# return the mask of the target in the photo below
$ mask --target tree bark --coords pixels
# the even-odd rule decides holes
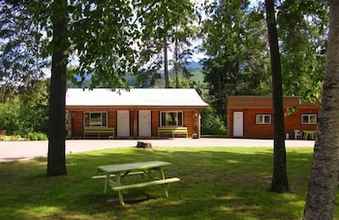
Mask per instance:
[[[164,52],[164,70],[165,84],[165,88],[170,88],[169,76],[168,69],[168,52],[167,37],[165,33],[164,40],[164,46],[163,44]]]
[[[317,143],[314,150],[314,155],[305,207],[304,212],[304,220],[330,220],[334,218],[335,201],[337,185],[338,171],[339,143],[339,104],[339,99],[339,0],[330,0],[330,15],[329,34],[327,56],[327,67],[323,87],[322,100],[319,121],[319,133]]]
[[[65,123],[65,108],[66,86],[66,82],[67,52],[67,37],[66,33],[67,19],[67,14],[66,10],[67,2],[66,0],[55,0],[53,3],[52,21],[53,29],[52,52],[52,57],[51,78],[50,85],[49,108],[49,124],[48,147],[47,176],[67,175],[65,156],[65,140],[66,136]]]
[[[274,4],[274,0],[265,0],[266,14],[266,19],[268,31],[268,35],[270,50],[271,61],[272,81],[272,92],[273,114],[274,143],[273,164],[273,171],[271,187],[271,191],[280,193],[289,191],[288,179],[287,175],[286,152],[285,144],[284,121],[283,96],[280,55],[278,41],[278,37],[276,25],[275,13]]]
[[[179,80],[178,76],[179,66],[179,46],[178,39],[176,36],[175,41],[175,48],[174,52],[175,58],[175,63],[174,67],[175,73],[175,80],[176,86],[174,87],[179,88]]]

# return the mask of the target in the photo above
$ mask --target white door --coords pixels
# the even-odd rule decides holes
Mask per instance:
[[[144,111],[139,111],[139,136],[144,137],[150,137],[151,135],[151,111],[147,110],[142,110]]]
[[[130,135],[130,124],[129,115],[129,111],[125,110],[120,110],[122,111],[117,111],[117,136],[120,137],[129,137]]]
[[[236,137],[242,137],[243,135],[243,112],[234,112],[233,115],[233,136]]]

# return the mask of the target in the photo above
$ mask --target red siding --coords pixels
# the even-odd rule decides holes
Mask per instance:
[[[161,108],[154,109],[150,109],[144,108],[136,109],[120,108],[122,109],[114,108],[85,107],[81,108],[80,107],[76,108],[67,108],[72,114],[72,137],[76,138],[83,137],[83,113],[91,111],[102,111],[108,113],[108,127],[114,127],[116,133],[117,125],[117,110],[130,110],[130,137],[138,137],[138,110],[151,110],[151,132],[153,137],[158,136],[157,131],[159,124],[159,115],[160,111],[183,111],[183,120],[184,126],[188,128],[188,134],[191,138],[193,133],[198,133],[199,129],[198,128],[198,117],[199,109],[187,109],[173,108],[159,109]]]
[[[157,131],[159,124],[159,111],[157,110],[152,110],[151,113],[151,119],[152,123],[151,121],[152,125],[151,123],[152,131],[152,136],[158,136]]]
[[[116,135],[116,111],[110,110],[108,112],[108,126],[109,128],[113,128],[115,129],[114,131]]]
[[[194,118],[193,118],[194,116],[193,111],[184,111],[184,127],[187,127],[188,132],[188,136],[190,136],[190,138],[195,131],[194,130]]]
[[[228,109],[228,128],[229,136],[233,136],[233,112],[243,112],[244,114],[243,118],[244,122],[244,137],[253,138],[273,138],[273,128],[272,124],[266,125],[256,124],[256,114],[272,113],[272,109],[268,108],[261,109],[257,108],[255,109]],[[304,113],[318,113],[320,109],[314,108],[300,108],[302,109],[297,109],[297,111],[287,116],[287,112],[285,110],[285,133],[293,134],[295,130],[316,130],[318,125],[306,125],[301,123],[301,115]]]
[[[79,138],[83,136],[82,134],[83,128],[83,112],[79,111],[71,111],[72,130],[72,137],[77,138]]]

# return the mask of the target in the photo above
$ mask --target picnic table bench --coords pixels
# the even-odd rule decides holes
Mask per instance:
[[[159,185],[164,185],[165,196],[168,197],[168,191],[167,186],[168,184],[180,181],[180,179],[176,177],[170,178],[166,178],[164,167],[171,165],[171,163],[162,161],[149,161],[147,162],[129,163],[123,164],[119,164],[100,166],[98,168],[98,172],[102,173],[105,175],[91,177],[95,179],[105,178],[104,190],[104,193],[108,193],[107,192],[108,187],[117,192],[120,204],[123,206],[125,205],[122,192],[131,189],[141,188]],[[128,176],[133,176],[136,175],[142,175],[150,177],[151,179],[150,181],[134,183],[130,184],[123,184],[122,179]],[[160,171],[160,176],[155,177],[150,173],[153,171]]]
[[[188,135],[188,131],[187,127],[158,127],[158,136],[169,135],[174,138],[177,135],[182,135],[186,137],[187,139]]]
[[[84,136],[87,137],[93,136],[97,137],[106,136],[114,137],[114,128],[98,127],[84,127]]]

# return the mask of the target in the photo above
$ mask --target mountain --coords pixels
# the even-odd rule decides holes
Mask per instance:
[[[192,76],[191,80],[198,82],[203,82],[203,78],[204,78],[202,71],[202,67],[203,67],[199,62],[193,61],[191,62],[186,64],[186,67],[188,71],[192,74]],[[78,84],[81,80],[81,79],[80,75],[75,75],[73,79],[69,80],[68,81],[68,87],[72,88],[81,87],[90,87],[91,75],[89,74],[90,75],[86,75],[84,81],[83,81],[81,86],[77,84],[78,81]],[[161,78],[156,80],[154,87],[160,87],[160,88],[164,87],[164,78],[163,69],[161,69],[159,74]],[[137,80],[135,75],[127,74],[126,77],[129,86],[136,86]],[[170,68],[169,73],[169,77],[174,80],[175,74],[173,71],[173,68]],[[151,82],[146,81],[145,83],[146,87]]]
[[[190,71],[202,70],[202,65],[198,62],[193,61],[193,62],[188,63],[186,66],[186,68]]]

